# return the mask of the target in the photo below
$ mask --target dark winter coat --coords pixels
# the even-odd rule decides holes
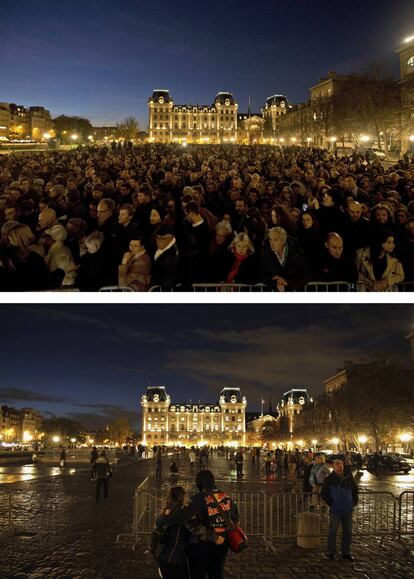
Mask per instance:
[[[269,289],[276,290],[276,282],[272,277],[279,276],[283,278],[287,281],[287,291],[298,290],[302,290],[311,280],[311,274],[310,267],[305,259],[302,251],[298,243],[295,239],[287,237],[288,254],[285,264],[282,266],[275,254],[270,247],[269,242],[266,242],[260,265],[261,272],[259,281],[263,282]]]
[[[345,467],[344,472],[344,478],[342,479],[333,471],[325,480],[322,486],[320,494],[322,498],[328,505],[334,513],[341,515],[351,512],[358,502],[358,489],[351,472],[350,469]]]

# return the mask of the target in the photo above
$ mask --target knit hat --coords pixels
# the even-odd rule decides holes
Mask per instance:
[[[65,241],[67,237],[67,232],[65,227],[61,225],[57,224],[55,225],[49,229],[45,230],[45,233],[51,237],[54,241]]]

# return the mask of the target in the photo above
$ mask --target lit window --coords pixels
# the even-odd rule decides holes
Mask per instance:
[[[407,66],[413,68],[414,68],[414,56],[412,56],[408,59],[407,64]]]

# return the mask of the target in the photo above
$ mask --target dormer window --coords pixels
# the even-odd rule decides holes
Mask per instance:
[[[414,56],[412,56],[408,59],[407,63],[407,67],[410,68],[414,69]]]

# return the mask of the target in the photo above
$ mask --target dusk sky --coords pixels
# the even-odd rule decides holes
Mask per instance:
[[[165,385],[174,402],[202,401],[211,403],[217,401],[219,390],[225,386],[239,386],[248,399],[248,411],[259,410],[261,396],[276,403],[282,393],[292,386],[304,386],[314,396],[322,392],[322,381],[334,374],[345,360],[360,360],[374,352],[409,355],[409,347],[405,336],[413,330],[414,310],[413,305],[314,305],[296,304],[274,305],[155,304],[105,305],[4,305],[0,306],[2,324],[2,335],[0,353],[0,403],[18,407],[33,407],[43,412],[77,419],[90,428],[104,425],[118,416],[127,416],[135,428],[139,428],[140,399],[147,385]]]
[[[253,110],[259,111],[265,98],[276,93],[285,94],[292,103],[307,100],[309,88],[330,71],[345,73],[360,70],[373,61],[384,60],[398,73],[398,58],[394,51],[406,36],[414,34],[414,2],[410,0],[290,0],[286,2],[238,0],[211,0],[207,3],[185,0],[86,0],[65,0],[61,3],[54,0],[2,0],[0,4],[0,100],[29,106],[38,105],[47,107],[54,116],[61,114],[85,116],[96,125],[115,123],[130,115],[136,116],[145,130],[147,125],[147,100],[154,88],[169,88],[176,104],[211,104],[219,90],[233,91],[242,112],[246,111],[250,94]]]

